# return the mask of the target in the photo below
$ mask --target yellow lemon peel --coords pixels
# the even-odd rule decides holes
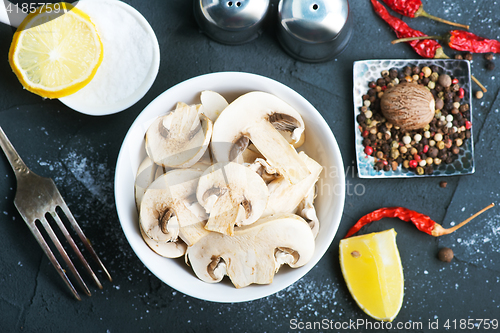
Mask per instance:
[[[342,272],[350,293],[360,308],[367,314],[373,318],[382,321],[392,321],[400,311],[402,305],[404,293],[404,276],[400,257],[396,242],[396,233],[394,229],[385,231],[347,238],[340,241],[340,263]]]
[[[68,3],[61,2],[42,6],[25,18],[14,35],[9,52],[9,62],[18,79],[27,90],[46,98],[58,98],[67,96],[79,90],[91,81],[103,59],[103,47],[97,31],[89,16],[79,9]]]

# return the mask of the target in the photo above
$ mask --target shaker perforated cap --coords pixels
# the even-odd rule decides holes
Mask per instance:
[[[241,44],[250,41],[259,36],[262,31],[262,26],[268,13],[269,5],[269,0],[194,0],[194,8],[196,21],[204,33],[213,39],[221,43],[228,44]]]
[[[278,17],[279,21],[278,34],[281,43],[287,52],[299,60],[314,62],[324,61],[332,58],[343,50],[347,45],[352,34],[351,24],[348,0],[280,0],[278,7]]]

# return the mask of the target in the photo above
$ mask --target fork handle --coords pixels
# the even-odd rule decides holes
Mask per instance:
[[[17,178],[30,172],[29,168],[25,164],[9,140],[0,125],[0,145],[13,169]]]

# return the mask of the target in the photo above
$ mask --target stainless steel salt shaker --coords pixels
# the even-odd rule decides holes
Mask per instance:
[[[202,31],[217,42],[234,45],[246,43],[258,37],[262,31],[262,27],[268,13],[269,7],[269,0],[194,0],[194,11],[196,20]]]
[[[285,50],[296,59],[307,62],[320,62],[332,59],[346,48],[350,40],[352,33],[352,26],[348,0],[280,0],[278,7],[278,39]]]

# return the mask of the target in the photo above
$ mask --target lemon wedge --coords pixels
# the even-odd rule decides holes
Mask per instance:
[[[347,238],[340,241],[340,263],[342,272],[350,293],[361,309],[372,318],[382,321],[392,321],[398,314],[402,306],[404,291],[404,281],[402,265],[396,242],[396,233],[394,228],[386,231]]]
[[[103,59],[103,47],[95,26],[88,15],[70,4],[62,2],[44,5],[26,17],[21,24],[14,35],[9,54],[9,62],[18,79],[27,90],[46,98],[60,98],[71,94],[82,88],[91,81]]]

